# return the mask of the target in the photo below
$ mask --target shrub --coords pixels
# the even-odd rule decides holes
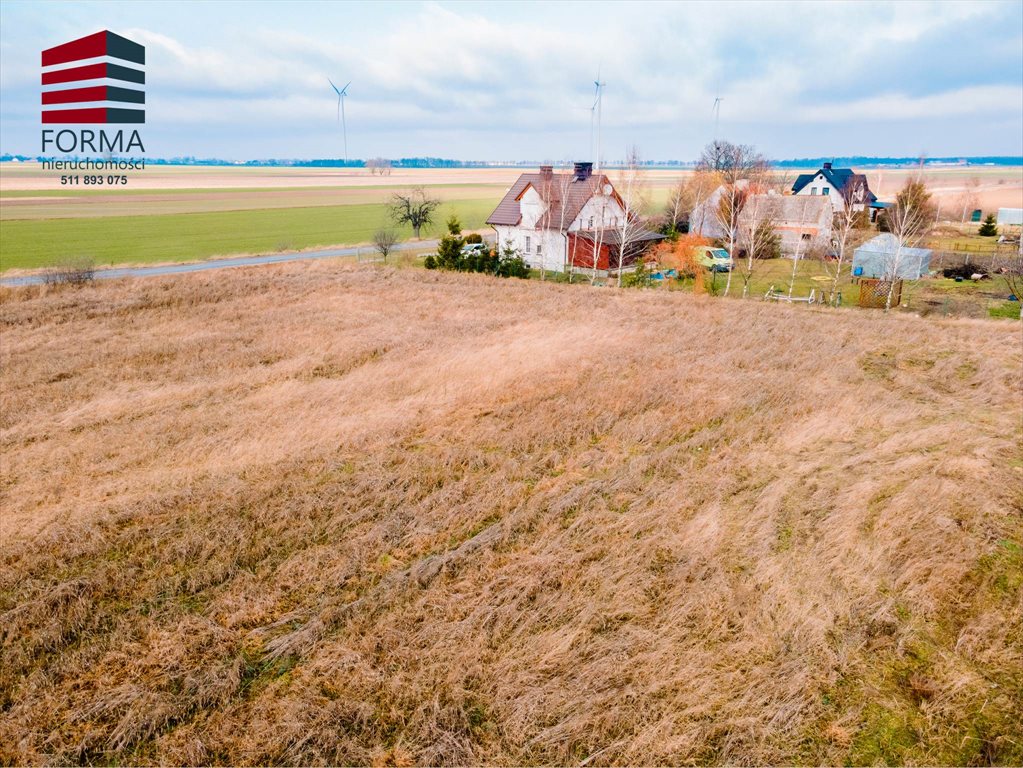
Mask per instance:
[[[639,260],[635,270],[622,276],[622,286],[632,288],[645,288],[650,286],[652,282],[652,278],[650,273],[644,260]]]
[[[529,267],[519,254],[508,258],[503,257],[500,259],[497,270],[495,274],[502,277],[514,277],[524,279],[529,278]]]
[[[464,240],[466,244],[482,244],[484,241],[482,236],[478,233],[472,233],[467,235]]]
[[[978,234],[982,236],[991,237],[998,235],[998,229],[995,214],[989,213],[985,218],[978,230]]]
[[[437,262],[433,255],[427,255],[424,261],[425,268],[431,270],[439,268]]]
[[[73,257],[57,263],[46,271],[43,276],[44,283],[48,285],[67,284],[75,286],[80,286],[95,279],[95,265],[92,259],[85,257]]]

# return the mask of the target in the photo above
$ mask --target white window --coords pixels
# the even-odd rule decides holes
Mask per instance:
[[[527,253],[531,253],[531,237],[526,235],[525,240],[525,252]]]
[[[536,249],[536,253],[539,257],[540,256],[542,252],[542,244],[538,243]]]
[[[817,195],[818,193],[818,188],[814,187],[812,188],[811,189],[811,195]]]
[[[830,192],[830,187],[825,187],[822,189],[822,193],[824,196],[828,196]]]

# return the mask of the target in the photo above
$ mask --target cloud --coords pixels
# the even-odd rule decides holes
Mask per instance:
[[[1023,51],[1017,29],[1021,11],[1011,4],[978,2],[818,3],[691,3],[458,5],[294,6],[250,6],[245,25],[237,24],[237,5],[196,5],[187,20],[148,19],[146,4],[133,9],[133,22],[117,29],[147,46],[148,108],[152,121],[196,131],[217,128],[268,136],[267,155],[279,153],[279,137],[289,130],[305,156],[325,151],[313,137],[334,126],[336,100],[326,78],[353,82],[346,102],[352,146],[360,146],[360,136],[404,136],[404,144],[387,149],[392,155],[424,152],[419,137],[454,132],[478,136],[471,146],[452,147],[446,154],[558,156],[574,150],[557,143],[588,136],[594,77],[599,65],[605,89],[604,125],[609,144],[644,143],[644,136],[658,136],[648,153],[669,157],[692,157],[711,131],[713,98],[722,95],[721,130],[780,154],[791,140],[785,126],[805,128],[859,120],[902,127],[907,121],[941,120],[976,113],[1019,126]],[[3,57],[4,115],[27,114],[36,110],[38,73],[35,66],[18,66],[25,41],[13,38],[6,23],[0,36]],[[965,59],[954,84],[927,75],[951,54],[936,43],[958,33],[983,34],[997,55]],[[835,151],[887,152],[883,146],[835,147]],[[509,134],[514,148],[492,146],[494,136],[507,143]]]

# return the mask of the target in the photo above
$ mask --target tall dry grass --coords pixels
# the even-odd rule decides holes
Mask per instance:
[[[679,295],[618,292],[454,275],[313,264],[63,289],[7,291],[0,309],[2,567],[0,577],[0,760],[7,762],[499,764],[546,763],[1018,763],[1023,761],[1023,523],[1019,330],[1009,324],[828,312]]]

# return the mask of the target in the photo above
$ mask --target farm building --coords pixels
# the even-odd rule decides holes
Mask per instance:
[[[851,204],[854,210],[864,210],[878,199],[870,190],[866,176],[847,168],[833,168],[832,163],[827,162],[816,172],[798,176],[792,187],[792,194],[796,196],[819,196],[828,198],[836,211],[843,210],[846,204]]]
[[[572,173],[556,173],[550,165],[541,166],[539,173],[522,173],[486,221],[494,228],[500,247],[508,243],[517,248],[531,267],[559,271],[576,268],[592,269],[595,261],[598,270],[617,269],[622,255],[621,242],[626,240],[622,268],[632,267],[640,254],[653,242],[663,238],[659,234],[646,230],[634,213],[626,213],[626,205],[606,175],[592,175],[592,163],[575,163]]]
[[[689,217],[689,232],[713,239],[723,239],[726,233],[724,228],[719,220],[718,213],[721,207],[721,200],[728,188],[724,185],[720,185],[703,200],[695,205]],[[735,189],[745,195],[748,191],[766,191],[758,187],[750,190],[749,180],[741,179],[734,184]]]
[[[928,273],[932,250],[902,246],[900,249],[897,237],[890,233],[883,233],[866,242],[854,251],[852,271],[854,277],[875,278],[890,280],[895,278],[916,280]]]
[[[833,208],[824,196],[802,196],[780,195],[774,192],[747,195],[737,221],[739,248],[743,247],[743,233],[750,233],[759,222],[766,220],[771,222],[773,230],[779,236],[782,253],[787,256],[804,253],[812,246],[829,246],[832,228]],[[725,230],[716,213],[727,187],[721,185],[702,203],[694,207],[690,217],[690,232],[722,241],[726,238]],[[741,180],[736,186],[745,191],[747,183]]]
[[[812,249],[826,248],[830,246],[832,229],[833,209],[824,197],[761,194],[749,196],[738,218],[740,234],[752,232],[760,222],[769,221],[780,242],[781,251],[784,256],[804,255]],[[740,246],[744,238],[740,235]]]

